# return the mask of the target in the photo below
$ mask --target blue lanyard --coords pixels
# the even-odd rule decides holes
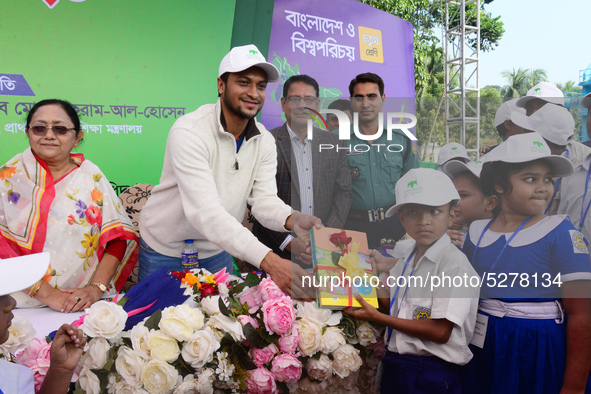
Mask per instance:
[[[523,227],[530,221],[533,216],[530,216],[519,226],[507,241],[499,253],[497,257],[487,272],[493,272],[496,265],[500,259],[501,256],[509,244]],[[479,249],[479,246],[484,235],[492,223],[496,218],[494,218],[487,224],[479,238],[472,259],[472,264],[474,267],[476,259],[476,255]]]
[[[561,179],[560,177],[557,181],[552,197],[544,213],[544,214],[548,214],[547,213],[552,204],[554,200],[558,189],[560,185],[562,177]],[[566,149],[566,157],[568,160],[569,156],[569,151],[570,150]]]
[[[401,276],[404,276],[405,272],[410,261],[413,257],[417,250],[417,247],[415,247],[412,252],[407,259],[403,268]],[[393,297],[391,301],[390,306],[389,313],[391,313],[394,304],[398,294],[400,288],[397,286]],[[387,343],[389,343],[392,333],[392,328],[388,326],[388,332]],[[403,294],[400,304],[404,301],[408,287],[407,285]],[[409,276],[412,276],[417,265],[414,265],[412,270]],[[395,317],[397,317],[401,308],[399,307]]]
[[[591,205],[591,198],[585,210],[584,208],[584,204],[587,193],[590,178],[591,174],[591,162],[590,164],[587,173],[584,191],[582,200],[581,209],[581,213],[579,227],[579,231],[581,231],[586,217]]]

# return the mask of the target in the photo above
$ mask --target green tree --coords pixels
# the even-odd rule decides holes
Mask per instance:
[[[564,84],[558,83],[556,83],[556,85],[563,93],[568,92],[578,91],[582,90],[582,87],[577,85],[574,81],[568,81]]]
[[[527,91],[540,82],[547,81],[547,74],[545,70],[541,69],[524,69],[520,68],[516,70],[514,67],[512,71],[505,70],[501,74],[509,83],[503,87],[501,91],[502,97],[507,98],[521,97],[527,94]]]

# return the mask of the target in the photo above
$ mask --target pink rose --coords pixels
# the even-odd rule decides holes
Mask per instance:
[[[287,294],[282,291],[271,278],[264,278],[258,286],[262,301],[263,302],[281,297],[287,296]]]
[[[249,315],[239,315],[238,317],[237,315],[237,320],[244,326],[248,323],[250,323],[253,327],[253,328],[257,329],[260,327],[258,322]]]
[[[39,391],[50,365],[50,350],[51,344],[45,342],[47,341],[38,338],[34,338],[29,346],[15,358],[15,362],[25,366],[32,370],[34,377],[35,388],[36,392]]]
[[[279,350],[276,345],[272,343],[266,347],[261,349],[253,347],[250,349],[249,354],[251,358],[257,367],[261,367],[265,364],[271,361]]]
[[[266,301],[262,307],[264,322],[269,333],[271,334],[275,333],[281,335],[289,334],[295,321],[295,309],[290,298],[286,296]]]
[[[258,307],[262,306],[262,301],[260,291],[259,293],[258,287],[250,287],[240,296],[240,300],[243,305],[247,304],[250,312],[252,313],[258,310]]]
[[[282,354],[274,358],[272,365],[271,371],[275,376],[277,381],[282,382],[289,383],[293,383],[298,381],[301,376],[302,372],[302,364],[294,355],[288,354]]]
[[[280,349],[282,353],[294,354],[297,349],[300,337],[299,336],[299,328],[294,324],[291,334],[282,337],[278,340],[278,344]]]
[[[18,364],[23,365],[27,367],[31,366],[37,362],[38,356],[42,349],[50,346],[46,341],[38,338],[33,338],[31,342],[27,348],[16,356],[15,361]]]
[[[250,376],[246,376],[247,388],[247,393],[258,394],[273,394],[278,393],[277,387],[275,381],[275,376],[264,367],[260,367],[255,370],[249,371]]]

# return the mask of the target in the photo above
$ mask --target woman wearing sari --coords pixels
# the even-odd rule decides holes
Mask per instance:
[[[100,298],[110,286],[120,290],[137,260],[137,235],[109,182],[97,166],[85,159],[82,154],[71,153],[71,149],[78,146],[83,136],[78,116],[73,106],[65,101],[52,99],[39,102],[29,110],[26,122],[26,132],[30,146],[0,167],[0,259],[45,251],[50,252],[50,267],[44,278],[28,289],[14,295],[18,307],[33,307],[46,305],[57,311],[70,312],[86,309]]]

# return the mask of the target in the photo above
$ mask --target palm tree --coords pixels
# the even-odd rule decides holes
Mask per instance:
[[[530,86],[529,86],[528,90],[539,83],[540,82],[544,81],[548,81],[546,71],[542,69],[536,69],[530,68],[529,73]]]
[[[556,83],[556,85],[561,91],[566,92],[573,91],[577,91],[582,89],[580,86],[576,85],[574,81],[568,81],[564,84],[558,83]]]
[[[501,75],[508,80],[508,84],[501,89],[501,93],[502,97],[506,98],[510,98],[519,97],[523,96],[528,91],[527,71],[521,68],[515,70],[514,67],[512,71],[507,70],[502,72]]]

